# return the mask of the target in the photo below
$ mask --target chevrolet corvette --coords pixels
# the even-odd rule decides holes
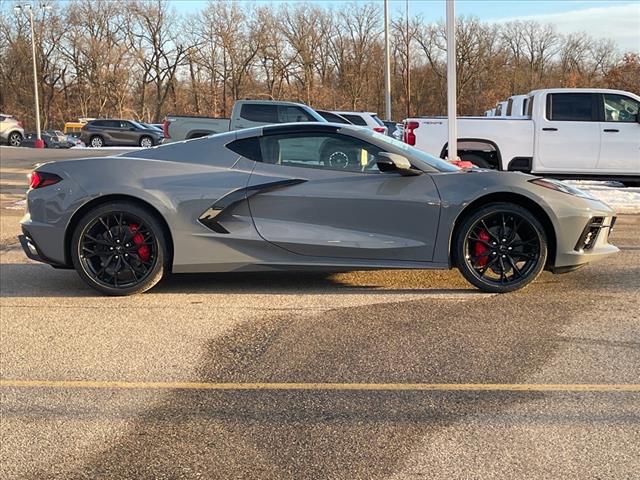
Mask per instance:
[[[515,172],[462,169],[382,134],[350,125],[323,123],[299,123],[259,127],[210,136],[107,157],[66,160],[39,165],[30,175],[30,186],[20,240],[27,257],[61,268],[74,268],[87,284],[106,295],[127,295],[143,292],[154,286],[166,273],[286,270],[344,271],[348,270],[457,268],[469,282],[485,292],[508,293],[530,284],[544,269],[557,273],[567,272],[618,251],[607,239],[616,219],[614,211],[604,203],[565,183]]]

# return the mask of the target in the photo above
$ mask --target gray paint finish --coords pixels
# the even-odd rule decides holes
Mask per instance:
[[[250,129],[165,145],[120,156],[64,161],[41,165],[38,170],[60,175],[64,180],[53,186],[30,191],[23,226],[45,256],[54,263],[69,265],[65,242],[68,227],[86,205],[112,195],[124,196],[144,202],[155,209],[169,227],[174,248],[173,272],[256,270],[279,268],[322,269],[406,268],[445,268],[449,266],[452,232],[464,209],[470,204],[492,194],[520,195],[540,206],[553,226],[557,244],[557,256],[550,261],[550,267],[577,265],[606,256],[617,250],[602,238],[591,253],[574,252],[574,246],[589,218],[597,214],[609,218],[615,213],[604,203],[550,190],[530,183],[531,176],[517,173],[486,171],[438,171],[437,164],[429,165],[408,147],[387,144],[369,132],[349,126],[333,125],[340,134],[356,137],[394,153],[407,156],[415,168],[423,171],[423,175],[403,176],[396,173],[368,173],[306,168],[256,162],[242,157],[225,147],[232,140],[262,135],[275,127]],[[221,233],[208,228],[199,219],[204,213],[227,195],[239,191],[216,219],[227,233]],[[247,195],[245,188],[284,180],[305,180]],[[314,129],[319,124],[297,124],[295,128]]]

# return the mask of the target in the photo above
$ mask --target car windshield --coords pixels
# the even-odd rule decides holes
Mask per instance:
[[[139,129],[148,129],[149,127],[144,126],[144,125],[132,120],[128,121],[135,127]]]
[[[432,168],[443,172],[460,170],[460,168],[448,162],[420,150],[394,138],[371,130],[363,130],[361,133],[375,138],[379,143],[383,143],[393,147],[393,149],[402,151],[397,153],[402,153],[411,159],[425,164]]]

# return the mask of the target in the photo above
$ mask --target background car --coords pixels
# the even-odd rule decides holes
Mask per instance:
[[[20,145],[24,137],[24,130],[22,122],[12,115],[0,114],[0,139],[2,142],[15,147]]]
[[[118,146],[133,146],[150,147],[162,143],[164,137],[162,132],[152,127],[147,127],[137,122],[131,120],[111,119],[97,119],[89,122],[82,127],[80,139],[89,147]]]
[[[523,174],[475,169],[461,169],[387,136],[349,125],[316,122],[265,126],[211,136],[115,156],[46,163],[32,171],[20,241],[27,257],[61,267],[74,267],[86,284],[108,295],[125,295],[142,292],[156,284],[165,273],[256,271],[284,269],[314,270],[458,268],[469,282],[486,292],[505,293],[527,286],[545,269],[562,273],[615,253],[618,249],[607,241],[616,213],[604,203],[564,183]]]
[[[41,137],[44,142],[45,148],[69,148],[75,144],[75,141],[69,141],[68,137],[58,130],[43,130],[41,133]],[[25,136],[21,144],[22,147],[35,147],[35,143],[37,136],[35,132],[28,132]]]
[[[363,126],[382,134],[387,134],[387,128],[384,123],[380,119],[375,112],[338,111],[332,111],[332,113],[338,114],[350,121],[353,124],[359,126]]]

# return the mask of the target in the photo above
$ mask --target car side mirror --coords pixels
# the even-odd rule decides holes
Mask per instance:
[[[409,160],[405,157],[401,155],[389,152],[381,152],[377,155],[376,162],[379,170],[384,173],[396,172],[403,176],[413,176],[422,174],[422,171],[413,168]]]

